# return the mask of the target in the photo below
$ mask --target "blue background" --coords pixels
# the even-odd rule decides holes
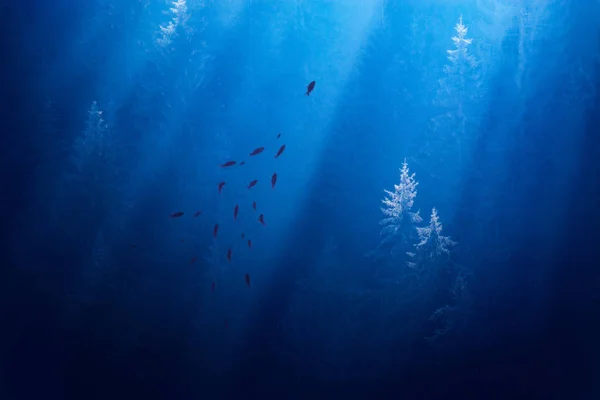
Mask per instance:
[[[599,395],[600,217],[600,5],[599,1],[304,0],[72,1],[0,3],[0,99],[1,155],[0,398],[7,399],[357,398],[594,398]],[[420,211],[421,223],[403,219],[390,243],[382,229],[384,190],[394,191],[404,160],[418,184],[412,212]],[[445,253],[433,239],[417,247],[435,206],[445,235],[455,242]],[[453,60],[460,19],[467,28],[464,58]],[[311,96],[305,96],[307,84],[317,81]],[[219,168],[229,159],[239,163],[232,168]],[[264,153],[248,157],[256,147],[265,147]],[[271,174],[278,173],[277,186],[271,188]],[[283,143],[287,147],[279,158],[273,157]]]

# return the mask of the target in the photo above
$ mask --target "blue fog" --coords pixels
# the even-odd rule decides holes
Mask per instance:
[[[0,279],[0,399],[328,399],[335,398],[364,399],[590,399],[600,397],[600,269],[600,213],[600,2],[593,0],[370,0],[202,0],[76,1],[0,3],[0,72],[2,268]]]

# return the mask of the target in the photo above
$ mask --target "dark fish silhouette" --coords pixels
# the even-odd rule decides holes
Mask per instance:
[[[256,211],[257,207],[256,201],[253,201],[252,206],[254,211]]]
[[[274,188],[276,184],[277,180],[277,173],[274,173],[272,176],[271,182],[272,186],[272,188]]]
[[[245,275],[245,281],[248,287],[250,287],[250,276],[247,272]]]
[[[239,210],[239,206],[236,204],[234,208],[234,220],[238,218],[237,217]]]
[[[218,190],[220,194],[223,188],[226,183],[224,182],[220,182],[218,185]]]
[[[216,223],[213,229],[213,237],[216,238],[218,233],[219,226],[218,222],[217,225]]]
[[[250,153],[249,155],[252,156],[262,153],[264,151],[264,147],[259,147],[257,148]]]
[[[197,211],[194,215],[193,217],[199,217],[197,216],[201,215],[201,211]]]
[[[277,136],[277,140],[278,139],[281,137],[281,133],[280,132]]]
[[[315,86],[316,82],[315,81],[311,81],[313,82],[310,82],[307,88],[306,96],[309,96],[310,94],[313,90]]]
[[[285,149],[286,145],[285,144],[281,146],[277,153],[276,152],[275,158],[279,157],[283,152]]]
[[[184,212],[180,211],[178,212],[172,213],[170,217],[172,218],[176,218],[180,217],[184,215]]]
[[[216,283],[214,280],[211,285],[211,291],[212,291],[214,292],[216,287]]]
[[[258,180],[254,180],[252,181],[251,181],[247,188],[249,189],[253,187],[257,184]]]
[[[236,164],[236,161],[229,161],[221,165],[222,168],[229,167],[230,167]]]
[[[264,226],[266,226],[266,224],[264,220],[264,215],[262,214],[261,213],[258,219],[259,222]]]
[[[227,254],[227,258],[229,262],[231,262],[232,256],[232,250],[233,249],[229,248]]]

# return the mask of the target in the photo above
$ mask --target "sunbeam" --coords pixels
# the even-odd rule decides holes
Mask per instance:
[[[331,398],[372,399],[423,398],[598,399],[597,381],[600,283],[598,234],[600,187],[598,116],[600,112],[600,2],[559,0],[192,0],[86,1],[57,0],[51,3],[6,2],[0,7],[2,160],[0,304],[2,319],[0,398],[12,399],[57,398],[64,399]]]

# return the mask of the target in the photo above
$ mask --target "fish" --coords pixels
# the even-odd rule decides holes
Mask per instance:
[[[131,244],[131,248],[136,248],[136,244]]]
[[[264,219],[264,215],[262,214],[261,213],[258,219],[259,222],[264,226],[266,225]]]
[[[286,145],[284,145],[286,144],[282,145],[276,154],[274,158],[278,158],[283,152],[285,149]]]
[[[216,281],[213,281],[211,285],[211,291],[213,291],[214,293],[216,286]]]
[[[228,261],[231,262],[232,256],[232,250],[233,249],[229,248],[226,256],[227,256]]]
[[[176,218],[180,217],[184,215],[184,212],[182,211],[178,211],[180,212],[175,212],[170,215],[171,218]]]
[[[274,188],[277,180],[277,173],[274,173],[272,176],[271,180],[272,188]]]
[[[217,225],[216,223],[213,229],[213,237],[216,238],[218,233],[219,226],[218,222]]]
[[[197,257],[192,257],[190,261],[191,264],[195,263],[197,259]]]
[[[317,81],[311,81],[307,87],[306,97],[307,95],[308,97],[313,90],[315,86],[316,82]]]
[[[238,218],[237,217],[239,210],[239,205],[236,204],[234,208],[234,220]]]
[[[222,190],[222,189],[226,183],[227,182],[222,181],[224,182],[220,182],[218,185],[218,190],[220,194]]]
[[[248,239],[247,244],[248,242],[248,247],[251,248],[252,248],[252,243],[250,239]]]
[[[252,206],[254,211],[256,211],[257,208],[256,201],[253,201]]]
[[[201,211],[197,211],[193,216],[194,217],[199,217],[197,216],[201,215],[202,212]]]
[[[264,147],[259,147],[255,149],[248,155],[250,156],[254,156],[259,154],[263,152],[264,151]]]
[[[247,272],[245,275],[245,281],[247,286],[250,287],[250,276]]]
[[[278,139],[281,137],[281,133],[280,132],[277,136],[277,140]]]
[[[236,164],[236,161],[229,161],[221,165],[221,169],[222,168],[230,167]]]
[[[242,239],[246,238],[245,237],[245,233],[242,233],[241,236]]]
[[[242,161],[240,164],[240,166],[245,164],[245,161]]]
[[[257,184],[258,180],[254,180],[250,182],[247,188],[249,189],[253,187]]]

